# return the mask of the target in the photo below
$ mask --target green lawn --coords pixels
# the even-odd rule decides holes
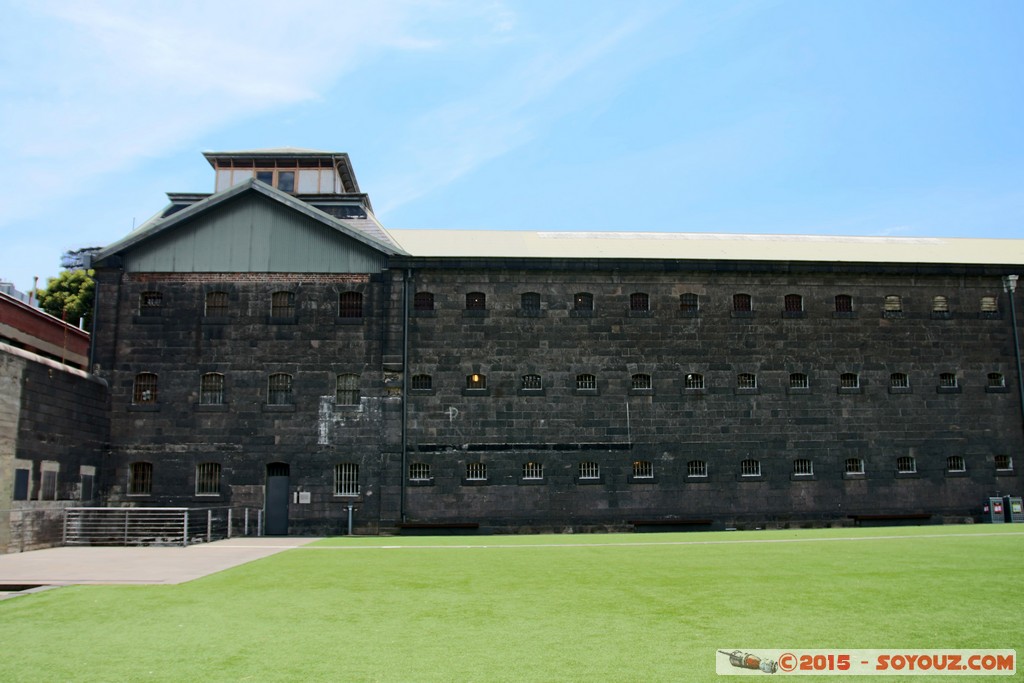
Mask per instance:
[[[71,587],[0,601],[0,681],[335,681],[358,680],[417,681],[705,681],[714,679],[716,648],[1015,648],[1024,655],[1024,528],[978,525],[887,529],[803,530],[717,533],[329,539],[179,586]]]

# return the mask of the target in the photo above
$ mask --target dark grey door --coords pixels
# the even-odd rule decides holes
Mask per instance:
[[[288,463],[270,463],[267,467],[265,511],[265,535],[288,535],[289,484],[290,469]]]

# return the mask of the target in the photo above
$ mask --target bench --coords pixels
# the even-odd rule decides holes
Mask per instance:
[[[402,535],[458,535],[475,533],[479,528],[479,523],[475,522],[404,522],[397,525]]]
[[[714,520],[709,519],[660,519],[658,520],[630,520],[629,523],[634,527],[634,531],[639,532],[658,532],[681,531],[691,531],[703,527],[710,527]]]
[[[901,526],[927,524],[931,519],[932,513],[882,513],[880,514],[865,514],[849,515],[854,521],[856,526]]]

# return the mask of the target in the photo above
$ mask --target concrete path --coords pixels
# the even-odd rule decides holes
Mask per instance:
[[[4,584],[41,585],[101,584],[176,584],[188,581],[309,543],[318,539],[306,537],[242,537],[186,547],[63,547],[0,555],[0,592]]]

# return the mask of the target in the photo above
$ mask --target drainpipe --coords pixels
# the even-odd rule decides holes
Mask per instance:
[[[411,278],[411,269],[406,268],[403,273],[402,310],[402,364],[403,370],[402,393],[401,440],[400,501],[400,521],[404,523],[406,519],[406,483],[408,428],[408,404],[410,375],[408,366],[409,356],[408,340],[409,336],[409,282]]]
[[[1002,279],[1005,292],[1008,294],[1010,306],[1011,318],[1011,325],[1013,333],[1013,337],[1017,374],[1017,381],[1022,419],[1022,428],[1024,428],[1024,374],[1022,374],[1021,353],[1018,335],[1018,329],[1017,318],[1015,308],[1015,292],[1017,285],[1018,275],[1005,275]]]

